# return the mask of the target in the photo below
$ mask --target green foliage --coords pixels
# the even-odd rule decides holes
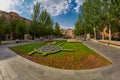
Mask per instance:
[[[32,22],[35,27],[37,23],[38,23],[41,10],[41,5],[38,1],[34,6],[33,12],[32,15]]]
[[[1,46],[2,37],[5,32],[4,30],[4,26],[6,22],[6,17],[4,15],[0,15],[0,44]]]
[[[56,37],[60,37],[61,35],[60,31],[60,27],[58,23],[55,23],[54,34]]]
[[[14,37],[15,40],[17,38],[22,39],[23,35],[28,32],[28,27],[27,29],[26,24],[23,20],[16,18],[17,19],[12,19],[8,24],[8,28],[9,26],[8,30],[6,26],[6,30],[7,30],[9,34],[12,34],[11,37]]]
[[[0,35],[1,37],[4,33],[4,26],[6,22],[6,17],[3,15],[1,15],[0,18]]]
[[[53,29],[52,25],[53,27],[53,22],[50,15],[47,11],[48,10],[43,10],[41,9],[41,5],[38,1],[34,6],[34,8],[32,16],[32,23],[30,27],[30,32],[31,34],[37,36],[35,37],[39,37],[44,36],[42,37],[47,36],[48,36],[52,34],[53,33]]]
[[[19,22],[19,19],[14,19],[12,20],[11,20],[9,24],[10,24],[10,30],[14,35],[15,33],[15,31],[17,26]]]
[[[41,11],[41,5],[38,1],[34,6],[33,12],[31,16],[32,16],[31,26],[30,26],[29,30],[30,34],[34,36],[34,37],[38,35],[39,33],[40,28],[38,28],[38,24],[39,18]]]
[[[84,18],[83,14],[81,14],[79,13],[77,22],[75,24],[75,28],[74,33],[76,36],[83,35],[87,33],[93,33],[92,27],[85,22],[85,18]]]
[[[16,51],[22,52],[23,54],[27,54],[33,51],[34,49],[34,48],[45,45],[45,43],[39,42],[35,42],[37,43],[33,43],[19,46],[15,46],[10,49],[12,49]]]
[[[40,33],[41,31],[41,36],[47,36],[52,34],[53,33],[53,29],[52,25],[53,27],[53,22],[50,15],[47,11],[48,10],[42,10],[42,11],[39,18],[39,25],[41,30]]]
[[[5,35],[8,34],[10,34],[11,30],[10,24],[9,23],[5,23],[7,24],[4,24],[4,29]]]
[[[21,21],[20,20],[16,27],[15,32],[18,38],[22,39],[24,36],[25,33],[26,35],[27,31],[27,30],[25,22]]]
[[[82,9],[82,13],[78,15],[78,19],[75,25],[75,33],[76,35],[80,35],[80,34],[85,32],[86,30],[87,32],[90,31],[90,33],[94,31],[92,29],[95,27],[97,31],[104,31],[102,30],[106,27],[104,26],[110,27],[111,25],[112,31],[112,32],[119,31],[120,33],[120,11],[119,13],[120,9],[120,0],[85,0],[85,2],[83,4]]]

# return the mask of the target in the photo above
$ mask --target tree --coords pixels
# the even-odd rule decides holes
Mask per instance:
[[[110,6],[111,10],[111,14],[114,15],[114,19],[112,24],[114,25],[111,25],[115,27],[112,27],[112,31],[115,30],[113,31],[119,32],[120,35],[120,3],[119,5],[120,1],[120,0],[111,0],[111,5]]]
[[[14,37],[16,33],[15,32],[16,28],[19,23],[19,19],[14,19],[10,21],[9,24],[10,30],[11,34],[10,32],[11,36],[11,37],[9,38],[14,39]]]
[[[4,25],[6,22],[6,17],[4,15],[0,15],[0,44],[1,46],[2,37],[4,33]]]
[[[4,33],[6,40],[8,40],[8,36],[11,32],[11,27],[9,23],[5,23],[7,24],[4,24]]]
[[[78,19],[76,23],[75,22],[75,27],[74,34],[77,36],[83,35],[85,32],[85,27],[82,25],[84,24],[83,19],[83,14],[82,16],[79,12],[78,17]]]
[[[32,16],[32,25],[30,30],[32,30],[30,32],[31,34],[36,36],[37,37],[43,37],[51,35],[53,32],[53,20],[52,20],[50,15],[47,11],[46,9],[41,10],[40,4],[41,5],[38,1],[34,6],[34,8]]]
[[[34,36],[34,39],[38,34],[39,33],[38,30],[39,29],[38,26],[39,18],[41,11],[41,6],[40,8],[41,4],[42,3],[37,2],[34,6],[33,12],[32,15],[32,20],[30,28],[30,34]]]
[[[52,21],[50,14],[46,11],[48,10],[42,10],[41,15],[40,13],[39,23],[41,27],[41,35],[44,36],[48,36],[52,34],[53,32],[53,19]]]
[[[24,36],[25,33],[27,33],[27,30],[25,22],[20,20],[18,26],[17,24],[15,32],[17,36],[18,39],[19,37],[20,41]]]
[[[109,29],[109,40],[111,40],[111,35],[113,31],[114,33],[116,30],[120,30],[119,25],[120,27],[120,11],[119,13],[120,7],[119,9],[120,5],[120,3],[119,5],[120,1],[118,0],[85,0],[84,4],[83,2],[82,10],[82,14],[81,15],[83,16],[82,20],[83,18],[83,22],[77,21],[75,25],[76,25],[75,27],[79,30],[80,27],[77,27],[81,25],[81,23],[84,23],[84,26],[86,26],[87,30],[95,28],[94,29],[95,31],[93,32],[97,33],[102,32],[105,27],[107,26]],[[79,31],[76,32],[79,33]],[[112,27],[112,31],[111,30]],[[96,39],[96,36],[95,37]]]
[[[60,27],[58,23],[56,21],[55,25],[54,34],[56,37],[60,37],[61,35],[60,31]]]
[[[93,31],[93,29],[95,30],[94,32],[94,37],[96,39],[96,33],[98,33],[98,31],[96,32],[96,30],[98,30],[99,28],[98,26],[99,24],[98,23],[99,23],[100,15],[101,15],[101,11],[100,10],[101,10],[100,8],[101,8],[101,1],[100,0],[86,0],[85,3],[83,4],[82,13],[84,17],[84,21],[85,21],[86,26],[88,27],[88,29],[92,29],[92,31]],[[92,33],[93,33],[93,32]]]

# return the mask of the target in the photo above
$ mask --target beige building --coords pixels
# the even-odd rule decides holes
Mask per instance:
[[[74,30],[72,29],[61,29],[60,31],[62,35],[68,38],[74,38]]]

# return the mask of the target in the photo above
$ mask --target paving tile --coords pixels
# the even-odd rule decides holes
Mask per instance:
[[[0,75],[2,75],[1,69],[0,71]]]
[[[94,72],[90,74],[88,74],[88,78],[91,80],[98,78],[100,78],[104,76],[99,72]]]
[[[120,70],[116,72],[111,75],[111,77],[115,80],[120,80]]]
[[[46,71],[39,68],[37,68],[31,65],[32,66],[28,66],[27,68],[35,72],[36,73],[40,74],[41,75]]]
[[[104,70],[106,71],[101,72],[103,76],[109,76],[118,71],[117,70],[115,67],[115,69],[111,68],[113,69]]]
[[[3,78],[1,70],[0,71],[0,80],[3,80]]]
[[[106,80],[106,78],[102,77],[93,79],[91,80]]]

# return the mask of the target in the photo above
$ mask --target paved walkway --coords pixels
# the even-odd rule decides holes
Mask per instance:
[[[111,41],[110,44],[113,45],[120,47],[120,41]],[[108,44],[109,42],[109,40],[98,40],[99,42]]]
[[[12,45],[2,46],[0,46],[0,80],[120,80],[119,75],[120,77],[120,49],[109,46],[104,45],[94,42],[84,42],[89,46],[90,46],[101,53],[105,56],[111,60],[112,60],[113,64],[105,67],[95,69],[87,70],[65,70],[52,68],[44,66],[38,64],[28,60],[18,55],[12,51],[8,49],[8,47],[16,45],[17,44]],[[17,45],[19,45],[18,43]]]

